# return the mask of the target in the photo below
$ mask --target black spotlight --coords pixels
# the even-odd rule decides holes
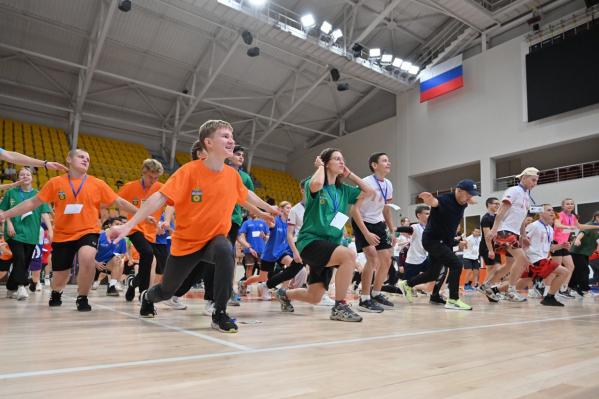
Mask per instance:
[[[257,47],[252,47],[247,50],[247,55],[250,57],[256,57],[260,55],[260,49]]]
[[[339,70],[335,68],[331,69],[330,73],[332,81],[336,82],[337,81],[339,80],[340,76]]]
[[[340,92],[349,90],[350,86],[349,87],[349,83],[345,82],[343,83],[339,83],[337,86],[337,90],[340,91]]]
[[[118,9],[123,12],[127,12],[131,10],[132,5],[132,1],[130,0],[119,0],[118,3]]]
[[[245,44],[250,45],[252,44],[253,40],[253,35],[248,31],[243,31],[242,34],[242,38]]]
[[[363,46],[357,43],[355,43],[352,47],[351,49],[353,53],[354,58],[356,58],[361,57],[362,51],[364,48]]]
[[[187,95],[189,92],[190,91],[186,88],[182,90],[182,93]]]

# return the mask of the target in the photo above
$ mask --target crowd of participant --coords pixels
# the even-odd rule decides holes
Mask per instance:
[[[383,152],[372,154],[367,161],[372,174],[363,178],[352,173],[339,150],[327,148],[314,160],[314,173],[301,182],[302,201],[294,205],[284,200],[276,206],[256,196],[251,176],[243,171],[244,149],[235,143],[231,124],[213,119],[200,126],[198,139],[191,149],[192,161],[181,166],[164,184],[157,181],[165,168],[155,159],[146,159],[140,167],[141,178],[121,185],[117,194],[103,181],[87,173],[91,160],[84,148],[70,151],[66,160],[67,166],[0,149],[0,159],[20,165],[16,182],[0,186],[4,193],[0,206],[3,238],[0,242],[0,278],[6,276],[7,297],[23,301],[46,284],[50,292],[49,307],[61,307],[64,287],[74,278],[77,285],[76,310],[83,312],[93,310],[87,296],[106,279],[106,295],[140,301],[140,317],[155,317],[157,302],[179,311],[187,308],[180,298],[196,285],[203,284],[206,315],[211,315],[212,327],[223,332],[237,332],[238,327],[226,307],[239,306],[254,289],[262,300],[278,299],[282,312],[295,312],[294,301],[331,307],[330,320],[361,322],[360,312],[379,313],[399,307],[385,293],[402,294],[410,304],[415,296],[427,295],[430,303],[454,310],[473,310],[463,299],[463,292],[483,293],[490,302],[522,302],[539,297],[541,305],[561,307],[573,297],[582,297],[590,292],[589,269],[599,245],[599,210],[588,224],[578,222],[573,199],[565,198],[557,215],[550,204],[537,204],[530,193],[538,182],[539,171],[531,166],[518,175],[519,184],[506,190],[502,198],[486,198],[487,212],[468,236],[460,233],[465,210],[480,194],[473,180],[461,180],[452,192],[436,197],[426,191],[418,195],[423,204],[416,206],[414,224],[406,217],[395,227],[392,183],[386,178],[391,170],[391,159]],[[39,191],[33,188],[30,166],[66,172],[49,180]],[[358,295],[357,312],[347,300],[353,288]],[[244,272],[238,281],[234,275],[239,253]],[[481,278],[481,258],[487,274]],[[464,291],[460,290],[460,277],[465,278]],[[329,289],[334,292],[334,300],[328,296]]]

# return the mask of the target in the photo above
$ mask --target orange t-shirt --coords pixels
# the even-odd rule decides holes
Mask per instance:
[[[145,190],[141,183],[141,180],[136,180],[127,183],[121,187],[118,193],[119,196],[128,201],[138,208],[140,208],[144,201],[150,196],[156,192],[162,187],[162,183],[156,182],[150,187]],[[154,244],[156,240],[157,225],[151,223],[146,221],[143,221],[134,227],[131,231],[131,233],[138,231],[142,232],[147,241]],[[159,209],[151,215],[159,222],[163,209]],[[133,215],[129,214],[127,216],[129,220]]]
[[[172,236],[171,249],[171,254],[175,256],[183,256],[197,251],[215,237],[219,235],[227,235],[231,226],[231,217],[236,203],[245,203],[249,191],[243,184],[239,173],[230,166],[225,165],[222,171],[216,172],[207,168],[201,160],[195,160],[187,163],[180,167],[167,181],[159,191],[167,197],[169,205],[174,205],[176,216],[176,225]]]
[[[118,198],[112,189],[103,181],[88,174],[83,184],[83,178],[71,179],[73,189],[69,183],[68,175],[66,174],[51,179],[45,184],[37,195],[41,201],[53,204],[55,213],[54,220],[54,242],[61,242],[74,241],[87,234],[100,232],[98,220],[101,205],[110,205]],[[67,204],[83,204],[80,213],[64,214]],[[79,190],[77,196],[73,195]]]

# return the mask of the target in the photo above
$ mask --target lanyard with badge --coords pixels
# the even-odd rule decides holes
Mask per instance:
[[[25,201],[26,199],[24,193],[24,192],[20,187],[18,191],[21,201],[21,203]],[[34,212],[30,211],[21,216],[21,220],[25,219],[26,218],[31,215]]]
[[[382,196],[383,196],[383,202],[386,202],[387,200],[388,188],[387,184],[383,179],[383,181],[385,184],[385,191],[383,191],[383,189],[378,179],[375,175],[372,175],[377,185],[378,186]]]
[[[333,205],[333,211],[335,215],[333,219],[330,223],[330,226],[334,227],[340,230],[342,230],[349,219],[349,217],[343,213],[338,211],[340,206],[340,201],[338,193],[335,187],[334,190],[335,195],[333,196],[329,190],[331,186],[324,186],[324,189],[330,198]]]
[[[552,240],[552,239],[549,228],[542,220],[539,220],[539,221],[543,226],[545,229],[547,236],[547,240],[550,245]]]
[[[67,204],[64,211],[64,215],[71,214],[80,214],[84,204],[74,203],[72,204]],[[70,174],[66,176],[68,176],[69,184],[71,188],[75,201],[77,201],[77,196],[81,191],[87,179],[87,175],[84,175],[80,184],[77,190],[75,190],[74,186],[71,179]]]
[[[532,203],[533,204],[529,206],[529,212],[532,213],[542,213],[543,211],[543,206],[539,205],[537,205],[529,190],[525,189],[522,185],[522,184],[517,185],[527,194],[529,198]]]

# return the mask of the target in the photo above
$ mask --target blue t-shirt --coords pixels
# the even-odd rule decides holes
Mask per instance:
[[[264,252],[265,244],[265,240],[262,236],[262,233],[269,234],[269,228],[263,220],[257,219],[253,220],[248,218],[242,225],[237,234],[245,234],[246,240],[251,246],[259,255]],[[244,248],[242,253],[249,253],[249,249]]]
[[[293,256],[287,240],[287,223],[278,216],[275,219],[275,226],[270,229],[270,235],[261,259],[272,263],[273,262],[279,260],[282,256],[287,255]]]
[[[114,244],[107,239],[105,230],[100,233],[98,245],[97,252],[95,260],[101,263],[106,263],[110,261],[115,255],[121,255],[127,252],[125,240],[121,240],[118,244]]]
[[[170,231],[165,231],[165,233],[161,235],[157,234],[156,237],[156,244],[166,245],[170,245]],[[171,229],[174,229],[174,223],[171,219],[170,225]],[[163,213],[160,218],[160,222],[164,222],[164,213]]]
[[[457,202],[454,192],[438,196],[438,206],[431,208],[429,219],[422,235],[422,241],[441,241],[447,245],[453,247],[454,238],[456,235],[457,228],[463,218],[465,208],[467,207],[467,204],[462,205]]]

